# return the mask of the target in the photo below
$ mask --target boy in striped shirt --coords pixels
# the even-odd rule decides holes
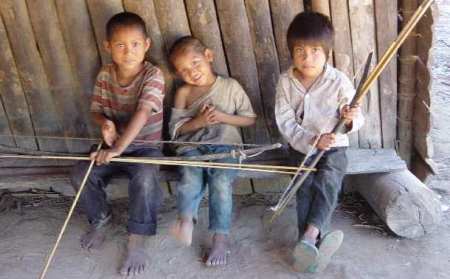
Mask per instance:
[[[145,268],[148,258],[144,246],[146,237],[156,233],[157,212],[162,196],[158,178],[158,166],[145,164],[110,163],[110,159],[123,155],[134,157],[150,157],[161,156],[160,146],[155,141],[161,140],[163,116],[164,80],[161,70],[143,59],[151,43],[147,35],[144,20],[134,13],[125,12],[114,15],[108,22],[106,26],[107,39],[104,43],[106,50],[110,53],[113,63],[104,65],[97,77],[92,98],[91,110],[94,121],[100,127],[105,146],[99,151],[91,153],[91,158],[96,160],[96,165],[91,172],[84,190],[81,195],[81,202],[88,217],[90,227],[81,239],[81,246],[86,249],[99,248],[105,238],[105,230],[111,218],[111,212],[104,189],[112,175],[119,173],[125,173],[130,179],[128,188],[129,198],[128,236],[127,254],[119,272],[124,275],[140,274]],[[88,162],[81,162],[75,166],[71,179],[74,187],[78,188],[89,164]]]

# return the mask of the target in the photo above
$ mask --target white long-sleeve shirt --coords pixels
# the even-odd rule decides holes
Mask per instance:
[[[355,90],[352,83],[344,73],[327,64],[324,70],[311,87],[307,90],[298,80],[294,75],[292,67],[281,75],[276,90],[275,115],[278,128],[284,139],[297,151],[307,154],[312,148],[313,139],[320,134],[331,132],[338,122],[340,118],[340,111],[343,106],[350,103],[355,94]],[[349,140],[347,134],[337,134],[335,143],[332,147],[341,147],[349,145]],[[357,117],[353,120],[352,128],[349,133],[356,131],[364,124],[364,116],[360,112]]]

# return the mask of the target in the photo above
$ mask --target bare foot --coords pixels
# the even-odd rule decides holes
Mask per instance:
[[[149,258],[146,252],[145,247],[145,236],[143,235],[130,234],[129,236],[127,248],[127,253],[121,268],[120,270],[120,274],[125,276],[138,275],[144,272],[145,268],[149,261]]]
[[[192,237],[194,224],[192,218],[184,218],[184,217],[178,219],[175,224],[171,227],[170,232],[179,242],[186,246],[190,246],[192,242]]]
[[[88,250],[93,249],[99,249],[102,245],[105,239],[106,235],[106,231],[108,226],[107,224],[104,224],[100,226],[90,226],[89,230],[84,234],[81,237],[80,241],[81,247]]]
[[[229,250],[228,243],[228,239],[227,235],[223,234],[220,234],[216,233],[213,237],[213,242],[211,250],[206,261],[206,265],[209,266],[223,266],[227,264],[227,258],[230,252]]]

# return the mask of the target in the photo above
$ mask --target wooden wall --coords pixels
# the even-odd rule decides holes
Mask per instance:
[[[214,67],[218,73],[236,78],[245,88],[259,117],[256,126],[244,130],[244,138],[247,143],[266,143],[280,141],[273,115],[273,106],[276,82],[280,73],[288,68],[290,61],[285,39],[287,26],[295,14],[307,8],[322,11],[331,17],[336,30],[336,42],[332,62],[352,78],[360,73],[364,60],[370,51],[374,50],[378,58],[397,35],[397,1],[383,0],[334,0],[328,1],[274,0],[58,0],[0,0],[0,90],[1,94],[0,119],[0,143],[21,148],[73,152],[86,150],[88,143],[68,139],[74,137],[92,137],[99,134],[88,118],[89,97],[96,73],[102,63],[109,63],[110,59],[103,49],[102,42],[105,37],[104,23],[114,14],[126,10],[140,14],[146,22],[153,45],[147,57],[165,70],[168,87],[172,88],[172,78],[168,71],[166,53],[173,41],[180,36],[192,34],[202,39],[215,53]],[[364,147],[394,147],[396,138],[397,110],[397,67],[394,59],[364,103],[363,109],[367,120],[363,129],[352,137],[352,145]],[[66,140],[25,137],[5,137],[5,135],[53,136],[66,138]],[[167,101],[170,106],[173,90],[169,90]]]

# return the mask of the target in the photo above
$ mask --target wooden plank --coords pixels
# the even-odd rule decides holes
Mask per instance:
[[[397,59],[392,59],[379,77],[380,91],[381,124],[382,132],[382,139],[383,147],[388,148],[393,148],[395,145],[396,137],[397,115]],[[381,56],[397,37],[398,30],[397,17],[398,12],[397,1],[383,0],[375,0],[375,10],[377,34],[377,48],[378,52]]]
[[[375,36],[375,28],[374,9],[372,0],[349,0],[349,7],[354,59],[354,66],[355,72],[363,66],[368,54],[372,51],[374,51],[373,65],[377,60]],[[382,146],[380,113],[379,92],[378,85],[376,82],[372,87],[369,94],[365,98],[361,107],[366,120],[364,125],[359,131],[359,146],[365,148],[377,148]]]
[[[103,65],[111,63],[111,58],[104,48],[103,43],[106,39],[106,24],[111,17],[116,14],[124,11],[121,0],[87,0],[88,8],[92,24],[94,29],[97,45],[100,52],[101,57],[101,61]]]
[[[73,70],[76,74],[76,78],[80,85],[80,105],[86,108],[90,108],[90,101],[96,76],[100,68],[100,55],[97,46],[94,32],[89,15],[88,9],[85,0],[76,0],[70,1],[60,0],[56,0],[56,7],[59,15],[60,25],[64,39],[65,44]],[[95,124],[91,121],[90,117],[87,117],[87,126],[90,135],[99,135],[99,131]]]
[[[253,43],[258,72],[259,81],[266,124],[269,130],[270,136],[272,142],[279,142],[281,139],[277,126],[275,118],[274,110],[276,86],[279,78],[279,64],[276,51],[275,40],[273,35],[272,24],[270,16],[270,8],[268,0],[249,0],[245,2],[246,6]]]
[[[303,0],[270,0],[270,6],[276,46],[277,46],[278,57],[280,66],[280,71],[283,72],[287,70],[292,64],[291,60],[291,56],[287,45],[287,41],[286,36],[289,25],[295,16],[299,13],[304,10]]]
[[[331,15],[333,26],[335,30],[334,47],[334,63],[336,68],[342,71],[353,81],[354,74],[353,63],[353,57],[352,42],[349,18],[347,0],[334,0],[330,2]],[[349,136],[350,146],[354,147],[358,147],[359,144],[358,133],[351,133]]]
[[[80,84],[74,79],[74,75],[60,28],[55,3],[44,0],[27,0],[28,9],[31,21],[45,70],[50,84],[50,88],[55,104],[63,123],[64,133],[65,137],[85,137],[90,135],[87,128],[87,124],[89,116],[89,107],[81,104],[82,97],[80,93]],[[85,144],[67,139],[69,152],[83,152],[87,149]]]
[[[243,0],[233,0],[229,1],[221,0],[217,0],[216,5],[226,53],[229,65],[230,74],[239,81],[246,91],[252,103],[255,112],[258,116],[256,121],[256,125],[243,129],[244,139],[246,142],[257,143],[266,143],[270,140],[267,128],[265,124],[257,74],[257,69],[249,27],[249,25]]]
[[[174,42],[179,38],[187,35],[191,35],[190,29],[185,6],[183,0],[154,0],[154,5],[156,10],[156,14],[158,18],[159,25],[162,32],[165,44],[167,51],[168,51]]]
[[[29,18],[27,7],[24,0],[15,1],[11,0],[0,1],[0,10],[9,38],[12,51],[14,55],[18,71],[29,106],[29,110],[36,136],[62,136],[63,132],[60,117],[57,112],[50,91],[48,82],[36,43]],[[38,139],[39,149],[43,150],[59,152],[66,152],[67,148],[64,141],[60,140]]]
[[[214,59],[213,63],[214,69],[217,73],[224,76],[228,76],[228,70],[226,62],[225,54],[221,39],[219,25],[215,8],[214,1],[212,0],[192,0],[185,2],[189,18],[190,27],[193,35],[199,39],[209,48],[214,51]]]
[[[28,107],[19,77],[3,21],[0,20],[0,49],[2,50],[0,53],[0,97],[2,106],[0,109],[0,133],[3,135],[34,135],[31,119],[28,111]],[[37,149],[37,145],[35,139],[31,138],[26,138],[0,137],[0,142],[7,145],[20,147],[35,150]]]
[[[398,103],[398,146],[400,155],[409,165],[413,151],[413,126],[412,122],[414,111],[414,100],[416,93],[416,53],[417,49],[416,44],[416,36],[413,32],[404,42],[400,50],[399,64]],[[402,16],[401,26],[405,26],[418,6],[418,0],[404,0],[399,2],[401,6]]]
[[[403,170],[407,168],[406,163],[399,157],[394,149],[364,149],[350,148],[346,150],[346,154],[349,162],[346,174],[353,174],[374,173],[389,172],[394,171]]]

